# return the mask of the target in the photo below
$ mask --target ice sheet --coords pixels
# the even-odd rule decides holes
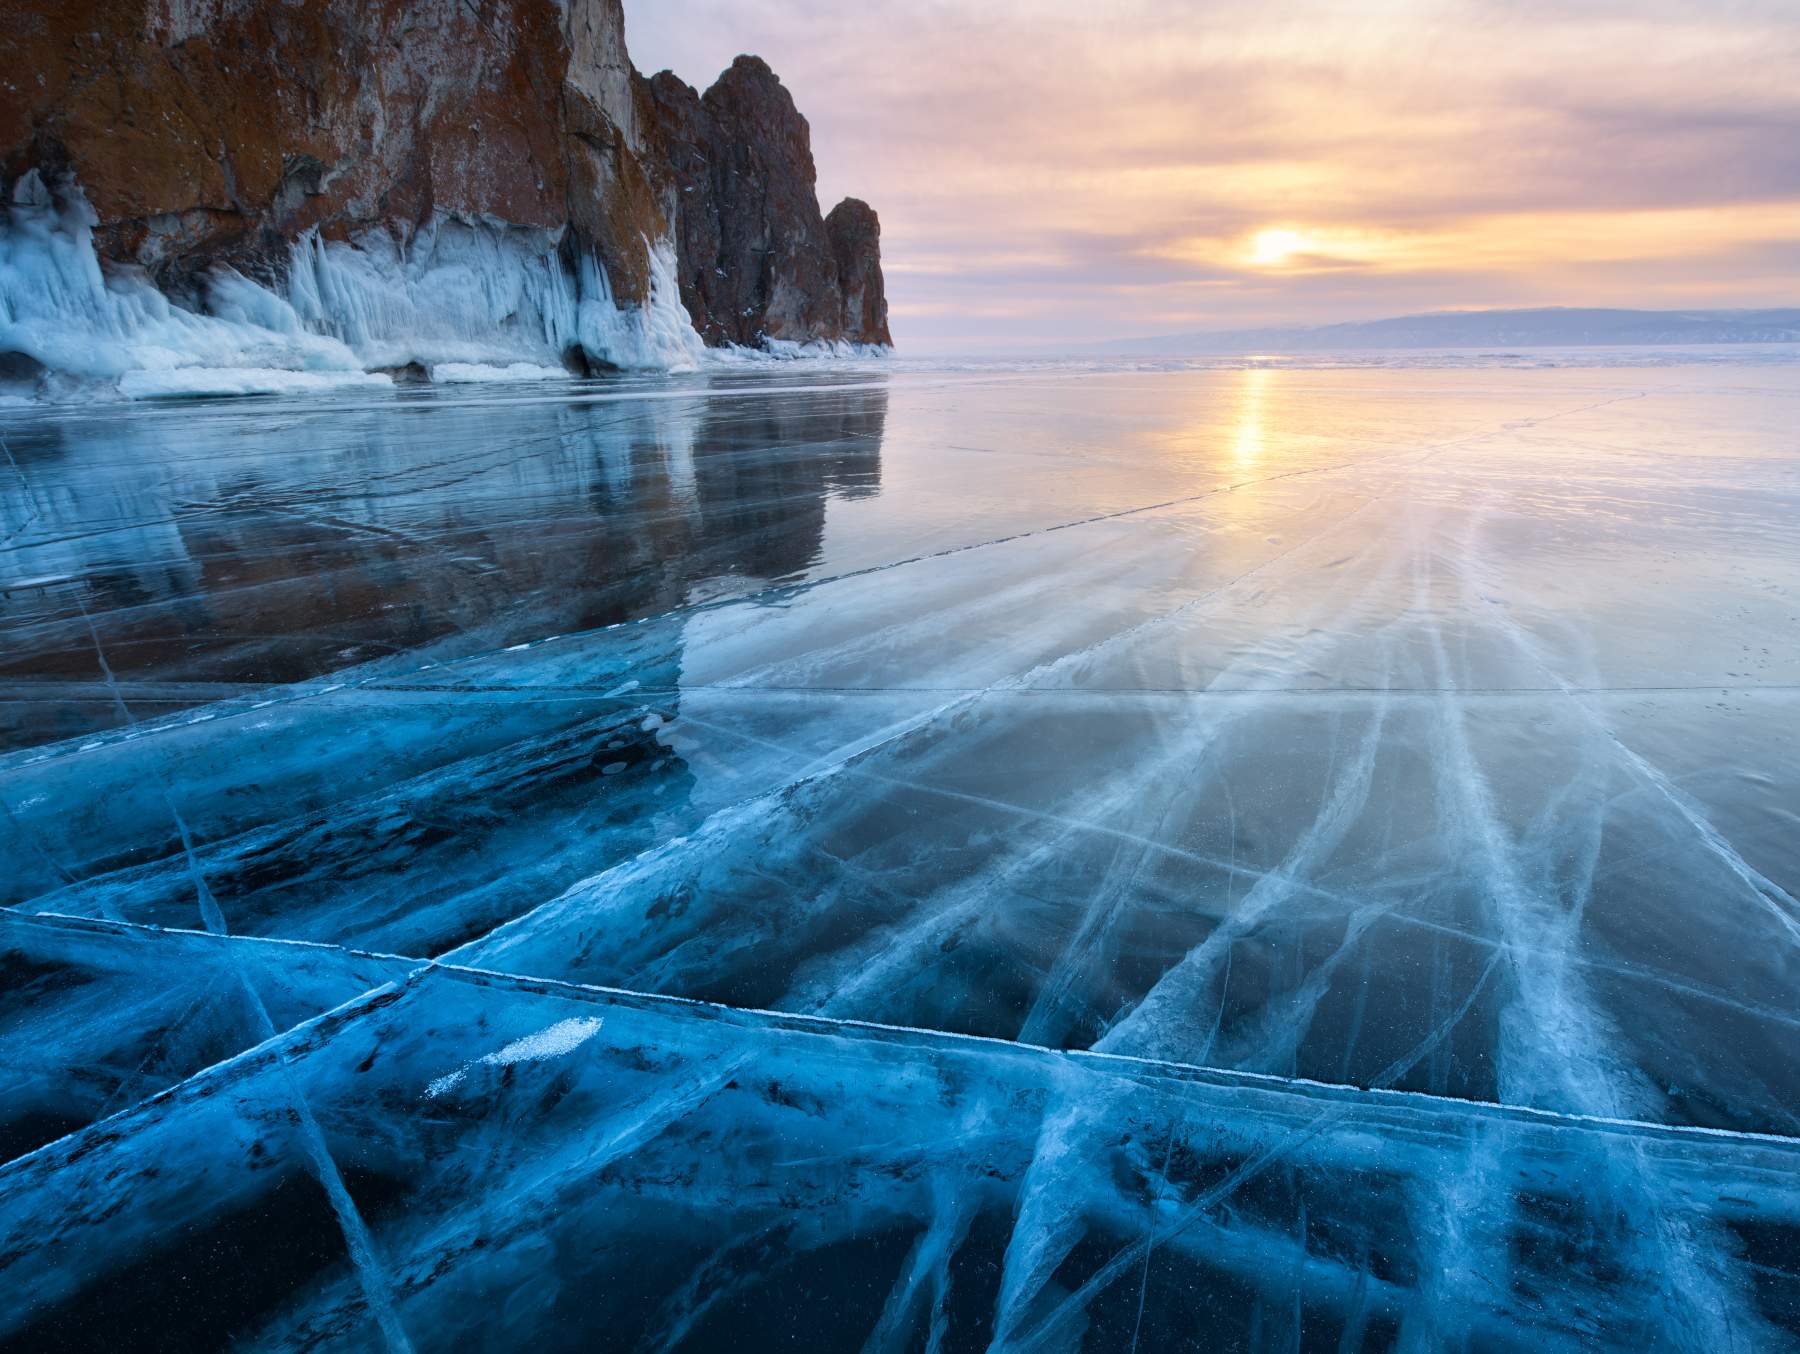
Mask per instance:
[[[437,968],[385,987],[112,1120],[104,1139],[60,1141],[0,1172],[0,1226],[35,1243],[4,1262],[10,1289],[33,1297],[6,1317],[26,1339],[130,1340],[152,1323],[201,1343],[227,1324],[248,1344],[291,1349],[371,1341],[376,1308],[423,1347],[714,1346],[734,1330],[818,1348],[921,1346],[1079,1348],[1278,1346],[1298,1340],[1355,1347],[1626,1348],[1649,1341],[1748,1349],[1781,1347],[1791,1271],[1751,1272],[1735,1261],[1746,1243],[1789,1257],[1800,1218],[1800,1141],[1529,1113],[1428,1096],[1381,1094],[887,1028],[815,1021]],[[257,1226],[284,1228],[285,1266],[221,1288],[147,1282],[133,1267],[205,1273],[208,1253]],[[369,1242],[362,1262],[334,1248],[331,1216],[308,1198],[310,1165],[295,1123],[297,1102],[316,1118]]]
[[[18,1338],[116,1345],[151,1325],[254,1346],[706,1346],[745,1328],[819,1348],[1581,1348],[1783,1349],[1800,1339],[1799,992],[1800,395],[1785,364],[1706,362],[1576,368],[1424,363],[1398,369],[744,368],[655,381],[426,387],[318,399],[0,412],[11,480],[0,496],[3,960],[19,976],[0,1018],[20,1158],[0,1171],[0,1228]],[[223,1303],[204,1255],[251,1257]],[[282,1257],[255,1240],[280,1229],[303,1240]]]

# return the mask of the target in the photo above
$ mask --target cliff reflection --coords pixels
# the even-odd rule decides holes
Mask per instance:
[[[18,746],[81,735],[120,722],[95,652],[97,641],[138,718],[217,698],[236,686],[295,682],[352,668],[403,671],[551,634],[591,629],[806,572],[820,558],[827,499],[877,492],[888,394],[880,384],[777,396],[697,387],[691,397],[596,401],[455,398],[436,392],[362,407],[196,406],[107,410],[7,431],[32,453],[0,494],[0,518],[13,538],[0,588],[0,746]]]
[[[14,768],[0,850],[20,865],[0,887],[0,904],[52,896],[56,910],[178,927],[199,925],[191,869],[198,867],[235,933],[356,941],[391,952],[438,956],[689,825],[698,775],[659,731],[680,719],[683,606],[803,574],[820,564],[829,499],[877,490],[888,396],[879,385],[769,395],[727,388],[619,399],[422,396],[315,412],[273,405],[115,410],[64,420],[59,441],[42,438],[6,511],[15,538],[0,591],[0,695],[13,747],[74,737],[204,704],[194,717],[72,757],[76,743]],[[60,810],[76,793],[92,806],[81,832],[69,830]],[[182,832],[161,790],[180,767]],[[296,696],[277,687],[323,677]]]

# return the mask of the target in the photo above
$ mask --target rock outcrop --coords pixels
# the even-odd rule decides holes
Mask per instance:
[[[839,290],[843,300],[846,331],[863,336],[861,341],[891,347],[883,273],[880,261],[880,224],[875,210],[859,198],[845,198],[824,219],[838,273]]]
[[[668,74],[647,81],[632,68],[616,0],[0,0],[0,192],[20,210],[36,210],[48,188],[64,209],[84,196],[94,251],[109,271],[139,271],[183,307],[205,309],[222,268],[281,292],[302,242],[367,249],[403,263],[420,239],[437,244],[447,222],[508,240],[508,248],[556,255],[580,305],[597,299],[625,313],[654,303],[659,244],[679,278],[680,300],[707,343],[777,340],[887,343],[873,213],[862,208],[851,228],[828,227],[818,212],[807,124],[766,64],[741,57],[702,99]]]
[[[820,214],[808,124],[768,65],[754,56],[740,56],[703,96],[666,70],[647,83],[675,188],[673,213],[678,219],[680,298],[708,343],[819,340],[889,344],[879,260],[879,226],[873,211],[858,200],[847,200],[832,211],[833,226]]]

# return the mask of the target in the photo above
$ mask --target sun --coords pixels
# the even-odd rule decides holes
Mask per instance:
[[[1286,262],[1296,254],[1311,252],[1311,242],[1299,231],[1289,228],[1269,228],[1258,232],[1252,238],[1248,261],[1259,266],[1277,266]]]

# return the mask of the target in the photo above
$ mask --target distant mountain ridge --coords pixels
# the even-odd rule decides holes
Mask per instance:
[[[1320,326],[1271,327],[1121,340],[1096,345],[1105,351],[1162,354],[1241,352],[1248,350],[1308,351],[1423,348],[1726,344],[1800,342],[1800,308],[1737,310],[1650,310],[1546,307],[1527,309],[1439,312]]]

